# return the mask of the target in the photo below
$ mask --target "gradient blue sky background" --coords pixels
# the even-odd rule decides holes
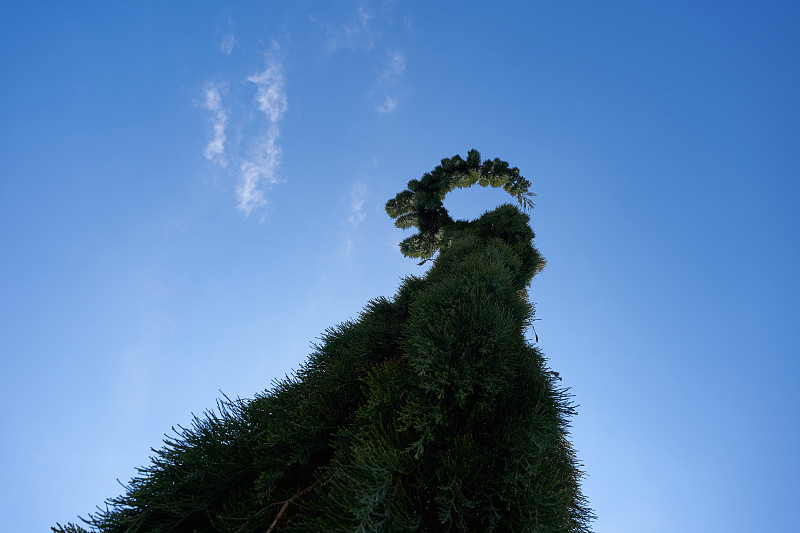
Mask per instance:
[[[398,252],[401,233],[382,209],[386,200],[446,157],[474,148],[517,165],[538,194],[531,222],[548,266],[532,283],[540,345],[580,405],[571,436],[589,474],[583,488],[597,514],[597,532],[788,531],[796,527],[798,492],[798,208],[800,152],[800,4],[791,1],[555,2],[363,2],[33,2],[5,4],[0,22],[2,77],[0,88],[0,397],[6,413],[0,434],[0,511],[5,532],[38,532],[85,514],[121,489],[173,425],[186,424],[222,395],[249,397],[300,365],[323,330],[356,315],[371,297],[393,294],[402,276],[426,270]],[[455,216],[472,218],[508,199],[501,192],[473,189],[449,195],[446,205]]]

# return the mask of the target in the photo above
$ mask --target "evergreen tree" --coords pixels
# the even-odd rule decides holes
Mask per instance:
[[[504,188],[525,208],[531,207],[530,183],[502,160],[483,161],[474,149],[465,160],[458,156],[446,160],[387,203],[386,210],[400,228],[416,227],[419,232],[400,243],[404,255],[434,261],[426,276],[405,278],[393,299],[373,299],[357,319],[328,330],[307,362],[297,372],[251,400],[221,400],[216,410],[195,418],[190,428],[179,428],[119,496],[83,521],[95,532],[390,532],[413,531],[476,532],[588,532],[592,514],[579,487],[581,472],[568,438],[568,417],[575,413],[566,390],[558,385],[558,375],[547,368],[543,354],[524,337],[534,315],[526,288],[545,262],[534,247],[528,215],[514,205],[503,205],[473,221],[452,220],[442,202],[448,191],[477,184]],[[61,533],[86,532],[79,525],[69,524],[52,529]]]

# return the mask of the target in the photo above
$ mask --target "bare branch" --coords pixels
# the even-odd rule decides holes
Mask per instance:
[[[268,529],[266,533],[272,533],[275,529],[279,521],[285,513],[288,508],[289,504],[299,497],[300,497],[310,492],[322,479],[318,479],[311,485],[303,489],[299,492],[289,499],[282,502],[276,502],[270,505],[282,505],[277,515],[272,523]]]

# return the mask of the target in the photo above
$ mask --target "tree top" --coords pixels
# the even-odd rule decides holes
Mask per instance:
[[[386,210],[390,217],[395,219],[395,226],[403,229],[415,226],[419,232],[403,240],[400,244],[401,252],[408,257],[428,259],[442,246],[444,230],[454,223],[443,203],[445,195],[456,188],[467,188],[474,185],[500,187],[517,199],[520,206],[525,210],[534,207],[531,199],[534,194],[528,190],[532,184],[521,175],[517,167],[510,168],[509,163],[496,158],[481,162],[480,153],[473,149],[468,152],[466,161],[459,155],[444,159],[431,171],[424,174],[419,180],[415,179],[410,180],[406,189],[387,202]]]

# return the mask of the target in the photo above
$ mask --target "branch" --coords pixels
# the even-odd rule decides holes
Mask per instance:
[[[289,504],[299,497],[304,495],[310,492],[321,481],[321,477],[311,485],[303,489],[292,497],[282,502],[277,502],[270,505],[282,505],[277,515],[272,523],[266,533],[272,533],[277,526],[278,522],[286,512],[288,508]]]

